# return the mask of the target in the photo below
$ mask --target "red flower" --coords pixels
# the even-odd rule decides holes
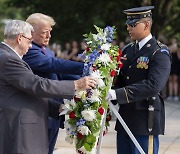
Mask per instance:
[[[82,139],[83,137],[83,135],[82,134],[78,132],[77,134],[77,138]]]
[[[88,48],[87,46],[86,51],[89,52],[90,50],[89,46]]]
[[[117,71],[113,70],[110,72],[110,76],[113,77],[116,75],[116,72]]]
[[[106,119],[107,121],[111,121],[112,117],[112,116],[113,115],[109,114]]]
[[[93,66],[93,68],[92,66],[94,72],[95,70],[96,72],[97,68]]]
[[[122,54],[122,52],[119,48],[118,50],[119,55],[121,58]]]
[[[98,110],[98,111],[100,114],[101,115],[105,114],[104,113],[104,108],[102,107],[101,106]]]
[[[117,62],[119,62],[121,57],[119,54],[117,57]]]
[[[75,112],[73,111],[69,113],[69,118],[75,118],[76,116],[75,117]]]
[[[118,65],[118,68],[122,69],[121,68],[123,67],[123,63],[121,61]]]
[[[74,99],[76,102],[81,101],[81,98],[79,98],[75,96],[74,95]]]
[[[103,136],[106,135],[107,132],[105,131],[103,131]]]

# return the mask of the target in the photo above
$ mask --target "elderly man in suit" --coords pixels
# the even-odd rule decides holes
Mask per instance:
[[[76,90],[87,89],[94,87],[96,83],[94,79],[90,77],[85,77],[75,81],[63,81],[51,80],[47,79],[34,75],[27,63],[22,60],[22,56],[26,53],[28,49],[31,45],[33,28],[30,24],[23,21],[17,20],[12,20],[5,26],[4,35],[4,42],[0,43],[0,103],[0,119],[1,123],[0,128],[0,154],[48,154],[48,135],[47,128],[48,114],[51,114],[54,118],[58,118],[60,107],[59,103],[57,103],[52,99],[46,99],[55,97],[60,98],[72,98]]]
[[[32,47],[28,50],[27,54],[23,56],[23,60],[25,60],[29,65],[34,73],[42,77],[51,79],[56,80],[60,80],[65,79],[72,80],[77,79],[80,77],[77,75],[82,75],[83,73],[84,63],[61,59],[55,57],[53,51],[52,51],[47,47],[49,43],[51,36],[52,27],[56,24],[53,18],[44,14],[40,13],[33,13],[28,17],[26,21],[32,25],[34,29]],[[59,130],[59,127],[64,128],[64,116],[62,116],[57,120],[50,117],[49,118],[48,126],[49,142],[49,154],[53,153],[54,148],[57,138]],[[63,100],[62,100],[55,98],[58,102],[63,103]]]

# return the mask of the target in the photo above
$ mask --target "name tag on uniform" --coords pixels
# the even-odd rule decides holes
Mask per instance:
[[[139,57],[137,60],[137,66],[135,67],[143,69],[144,67],[144,69],[148,69],[149,58],[147,57]]]

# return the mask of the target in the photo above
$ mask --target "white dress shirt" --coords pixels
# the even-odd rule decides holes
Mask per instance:
[[[138,41],[139,46],[139,50],[152,38],[152,34],[150,32],[150,34],[139,42]]]

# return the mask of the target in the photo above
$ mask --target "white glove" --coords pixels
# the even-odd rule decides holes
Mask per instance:
[[[106,100],[111,101],[112,100],[116,100],[117,99],[115,90],[111,89],[110,89],[107,94],[106,99]]]

